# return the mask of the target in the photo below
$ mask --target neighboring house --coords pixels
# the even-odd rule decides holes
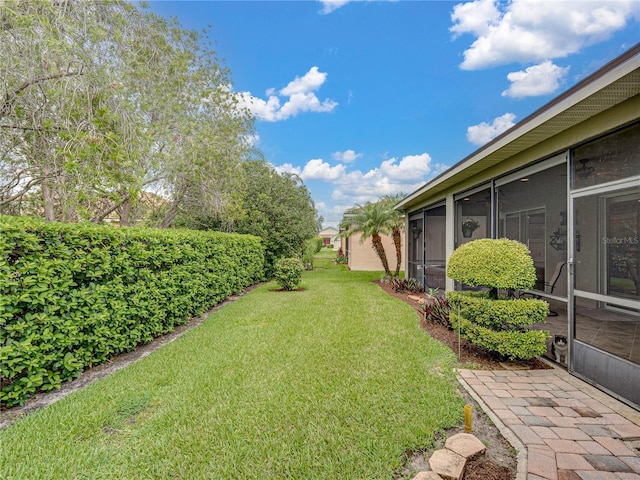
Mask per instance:
[[[569,347],[566,363],[569,372],[638,408],[640,404],[640,49],[639,44],[634,47],[402,200],[396,208],[405,212],[408,241],[405,250],[407,276],[419,278],[427,287],[459,288],[445,273],[447,260],[457,246],[478,238],[511,238],[525,243],[530,249],[537,274],[537,281],[532,293],[548,300],[555,315],[538,327],[568,337]]]
[[[339,232],[336,228],[332,227],[328,227],[319,232],[319,236],[323,239],[323,246],[327,248],[327,245],[333,245],[335,250],[340,242],[339,235],[338,237]]]
[[[349,269],[356,271],[384,271],[381,261],[373,248],[371,238],[366,238],[363,244],[361,241],[362,236],[358,233],[340,239],[340,247],[343,253],[347,256]],[[386,235],[381,235],[383,245],[390,269],[392,273],[396,270],[396,251],[391,235]],[[402,254],[405,255],[404,250],[405,241],[404,232],[402,232],[401,240],[403,248]],[[399,272],[404,272],[404,258]]]

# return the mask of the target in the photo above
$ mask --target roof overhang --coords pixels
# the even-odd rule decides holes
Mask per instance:
[[[425,200],[449,189],[461,181],[498,164],[559,133],[577,125],[630,98],[640,94],[640,43],[635,46],[529,116],[444,172],[401,200],[395,208],[399,210],[407,210]]]

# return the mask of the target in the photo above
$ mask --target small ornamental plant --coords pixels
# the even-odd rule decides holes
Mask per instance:
[[[476,230],[480,225],[478,221],[473,219],[468,219],[462,223],[462,228],[464,229],[468,229],[472,231]]]
[[[517,299],[509,295],[499,295],[499,291],[513,292],[532,288],[536,280],[535,270],[531,256],[526,246],[518,241],[504,239],[479,239],[460,246],[450,257],[447,267],[448,276],[466,285],[480,287],[487,287],[488,291],[471,292],[465,291],[446,292],[450,305],[450,320],[453,328],[460,331],[462,336],[474,344],[510,359],[528,359],[544,354],[549,333],[541,330],[529,330],[530,325],[544,322],[548,313],[548,303],[538,299]]]
[[[274,277],[276,282],[283,290],[292,291],[298,288],[301,282],[304,266],[301,260],[297,258],[290,257],[288,258],[282,258],[276,261],[274,268]]]
[[[471,238],[473,234],[474,231],[479,228],[480,224],[477,220],[473,219],[468,219],[462,223],[461,227],[464,239],[465,238]]]

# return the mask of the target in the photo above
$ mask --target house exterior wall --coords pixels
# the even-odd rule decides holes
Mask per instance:
[[[384,271],[381,261],[373,249],[371,239],[367,238],[362,244],[361,239],[361,234],[354,234],[349,237],[348,242],[343,241],[343,248],[347,249],[348,259],[348,266],[350,270],[363,271]],[[396,266],[396,262],[395,247],[391,235],[382,235],[382,241],[389,265],[389,269],[394,273]],[[405,239],[404,232],[402,232],[401,239],[404,251]],[[404,272],[404,258],[401,264],[400,272]],[[348,249],[344,246],[348,243]]]
[[[554,184],[565,191],[565,198],[559,205],[554,195],[558,190],[540,191],[540,198],[528,207],[540,207],[546,221],[542,247],[543,271],[547,271],[547,279],[553,272],[553,266],[566,264],[557,288],[549,298],[564,304],[562,311],[567,320],[564,330],[569,340],[568,368],[570,372],[640,410],[640,391],[631,387],[630,379],[640,376],[640,356],[634,354],[636,346],[628,330],[640,324],[640,308],[636,289],[628,283],[624,294],[611,293],[606,282],[627,278],[620,273],[609,273],[617,254],[602,246],[605,229],[633,232],[623,238],[626,243],[638,245],[637,208],[627,208],[630,220],[619,224],[608,223],[608,207],[610,199],[635,205],[638,200],[640,170],[627,169],[629,177],[621,177],[612,182],[605,179],[588,187],[571,186],[567,180],[579,165],[576,155],[582,143],[589,148],[599,142],[626,146],[628,154],[622,158],[630,165],[637,165],[639,157],[633,154],[639,144],[640,94],[600,115],[517,155],[508,158],[491,168],[452,185],[421,203],[422,207],[408,209],[407,216],[413,218],[422,208],[446,201],[445,231],[447,260],[456,246],[456,229],[460,227],[456,204],[473,196],[474,188],[495,185],[491,211],[494,225],[492,236],[498,237],[500,233],[495,225],[508,210],[501,210],[500,185],[511,185],[527,172],[542,168],[538,173],[560,170],[544,184],[549,188]],[[559,252],[550,249],[549,236],[560,222],[556,214],[561,211],[569,218],[565,220],[567,245],[560,263],[555,257]],[[525,208],[532,199],[506,196],[512,208]],[[455,286],[453,279],[446,278],[445,290],[453,290]],[[621,143],[620,134],[625,131],[634,133],[626,134],[626,143]],[[599,335],[591,335],[592,329],[598,329]],[[601,162],[616,161],[610,156]],[[534,177],[537,173],[527,173],[525,177]],[[559,183],[551,180],[565,178]],[[638,268],[628,266],[629,272]],[[533,256],[534,248],[528,244]]]
[[[568,371],[640,410],[640,392],[635,386],[640,374],[640,356],[634,353],[637,347],[632,332],[640,325],[640,301],[636,277],[620,266],[624,255],[637,255],[625,261],[629,272],[638,271],[638,229],[640,225],[640,175],[638,149],[640,141],[640,47],[636,46],[622,64],[615,62],[531,116],[508,132],[459,163],[402,201],[399,207],[406,215],[406,231],[411,232],[411,218],[416,223],[438,204],[446,204],[445,247],[447,260],[454,251],[464,204],[482,191],[489,193],[492,228],[486,232],[493,237],[500,236],[499,225],[506,231],[507,219],[520,214],[520,236],[523,222],[537,232],[531,250],[536,250],[548,279],[563,261],[565,266],[557,289],[551,293],[542,286],[534,290],[558,305],[564,320],[563,333],[568,336],[569,348],[566,364]],[[539,191],[540,199],[530,190],[517,188],[516,181],[534,181],[527,177],[549,171],[555,166],[560,167]],[[588,182],[580,183],[573,179],[585,179],[577,171],[593,160],[597,168],[588,167],[597,174]],[[559,225],[564,226],[565,245],[562,249],[549,242]],[[447,277],[445,290],[452,290],[457,286]],[[409,248],[405,248],[405,265],[410,266]],[[512,189],[500,196],[501,187],[509,185]],[[542,223],[532,223],[541,216],[545,219]],[[553,196],[563,189],[565,197]],[[589,113],[592,107],[601,113]],[[615,247],[617,241],[627,247]],[[624,68],[626,73],[614,76]],[[586,151],[581,159],[579,149]]]
[[[542,141],[533,147],[509,158],[495,166],[478,173],[467,178],[461,178],[460,182],[431,196],[426,196],[416,205],[411,207],[407,214],[445,200],[447,206],[447,212],[455,212],[454,195],[483,184],[489,183],[493,179],[517,170],[525,166],[566,151],[571,147],[585,141],[599,136],[616,129],[637,119],[640,111],[640,94],[623,103],[617,105],[593,117],[546,140]],[[455,248],[455,220],[454,215],[448,214],[446,220],[446,250],[448,259]],[[446,277],[446,289],[451,291],[454,287],[454,282],[452,278]],[[408,253],[405,246],[404,253],[404,268],[406,268],[408,259]]]

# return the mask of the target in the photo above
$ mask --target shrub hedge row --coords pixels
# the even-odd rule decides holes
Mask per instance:
[[[37,391],[58,388],[63,381],[75,378],[87,367],[103,363],[115,354],[128,351],[200,315],[226,298],[263,279],[264,251],[260,238],[254,236],[180,230],[124,229],[93,225],[48,223],[33,219],[0,216],[0,403],[8,406],[20,404]]]

